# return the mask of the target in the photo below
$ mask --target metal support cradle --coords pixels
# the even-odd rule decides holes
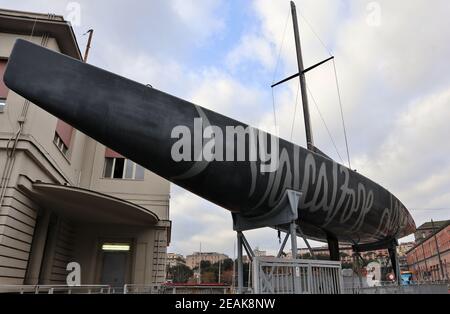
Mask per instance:
[[[243,248],[251,262],[255,255],[243,232],[245,231],[268,227],[274,228],[274,229],[287,231],[281,246],[277,258],[281,257],[288,240],[291,236],[291,246],[292,258],[296,259],[298,254],[297,233],[303,238],[313,257],[313,253],[307,240],[297,223],[298,218],[298,207],[300,199],[303,194],[300,192],[292,190],[286,190],[278,205],[268,214],[261,217],[250,218],[234,213],[232,214],[233,220],[233,228],[237,234],[237,249],[238,287],[237,292],[241,295],[244,291],[243,256]]]

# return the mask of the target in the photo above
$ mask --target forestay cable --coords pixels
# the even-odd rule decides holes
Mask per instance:
[[[274,70],[272,84],[275,83],[277,73],[281,57],[281,53],[283,48],[286,34],[287,27],[289,20],[290,15],[290,11],[288,11],[285,24],[281,43],[275,68]],[[274,118],[275,127],[277,127],[277,123],[276,108],[274,90],[272,87],[272,102]]]
[[[308,86],[307,85],[307,89],[315,106],[322,121],[324,125],[332,143],[335,149],[337,154],[341,161],[342,163],[343,161],[343,159],[340,154],[335,141],[330,131],[322,114],[320,110],[316,100]]]
[[[295,128],[296,117],[298,105],[298,101],[300,88],[300,82],[299,82],[296,95],[296,99],[294,113],[292,126],[291,131],[290,141],[292,142],[293,140],[294,126]]]
[[[337,90],[341,115],[343,129],[345,140],[347,153],[348,161],[349,168],[351,168],[351,161],[350,157],[348,139],[345,121],[342,101],[340,87],[337,71],[336,66],[334,59],[333,60],[333,65],[336,83]]]
[[[345,122],[343,106],[338,75],[335,61],[333,58],[333,66],[336,85],[340,110],[343,129],[345,141],[347,155],[349,168],[351,168],[351,160],[349,150],[349,144],[346,125]],[[300,12],[300,15],[310,29],[311,31],[319,41],[330,56],[333,56],[331,49],[328,47],[320,37],[313,27],[311,23]]]

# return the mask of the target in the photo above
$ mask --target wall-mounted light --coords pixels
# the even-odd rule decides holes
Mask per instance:
[[[111,251],[122,252],[126,252],[130,251],[130,245],[128,244],[113,244],[107,243],[109,244],[103,244],[102,246],[102,250],[105,251]]]

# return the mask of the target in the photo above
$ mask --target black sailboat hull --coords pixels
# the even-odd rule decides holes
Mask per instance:
[[[415,224],[405,206],[387,190],[365,177],[327,158],[279,138],[279,151],[280,163],[277,171],[266,173],[261,171],[262,161],[248,161],[250,153],[246,152],[246,161],[208,161],[195,155],[195,143],[191,143],[193,161],[174,161],[173,148],[179,139],[173,133],[177,127],[190,130],[194,134],[197,127],[195,119],[203,118],[202,130],[207,126],[217,126],[225,135],[228,127],[247,129],[247,125],[165,93],[22,40],[18,40],[10,57],[4,79],[9,88],[55,116],[65,121],[91,137],[164,178],[228,210],[250,217],[261,216],[271,211],[287,189],[302,191],[303,197],[298,208],[300,220],[306,234],[313,239],[325,240],[327,232],[342,241],[357,244],[371,243],[403,237],[415,231]],[[223,146],[225,152],[238,144],[238,137],[225,139]],[[245,136],[245,144],[251,144],[250,136]]]

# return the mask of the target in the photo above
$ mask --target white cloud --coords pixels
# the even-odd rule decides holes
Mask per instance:
[[[206,68],[199,75],[201,79],[197,82],[195,86],[188,95],[188,99],[197,104],[209,109],[247,123],[255,123],[255,116],[251,113],[259,109],[266,100],[262,97],[263,93],[255,87],[249,86],[242,83],[236,78],[232,76],[226,71],[213,68]]]
[[[172,0],[170,3],[173,9],[186,26],[192,29],[193,33],[201,40],[205,39],[211,35],[224,28],[224,22],[218,13],[218,11],[223,3],[221,0],[202,0],[200,6],[197,0]]]
[[[273,50],[269,42],[263,38],[257,35],[252,34],[250,35],[244,35],[241,39],[239,44],[228,54],[227,58],[227,62],[229,66],[233,69],[237,67],[241,66],[246,63],[253,63],[258,61],[265,67],[269,69],[275,67],[276,57],[273,52]]]
[[[379,181],[388,182],[392,190],[396,191],[405,204],[412,209],[418,208],[449,209],[450,199],[449,189],[450,185],[450,146],[447,138],[450,133],[450,89],[446,89],[420,99],[409,104],[408,109],[400,114],[395,123],[395,127],[391,129],[383,144],[377,149],[375,154],[364,157],[358,161],[358,168],[367,175]],[[443,211],[441,218],[448,218],[448,211]],[[437,211],[432,214],[439,215]]]

